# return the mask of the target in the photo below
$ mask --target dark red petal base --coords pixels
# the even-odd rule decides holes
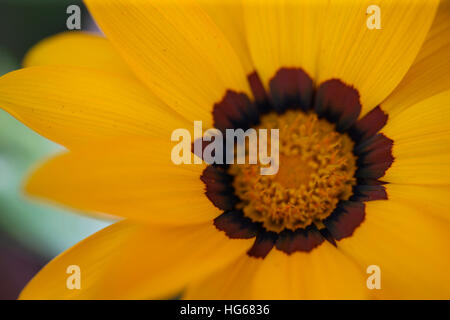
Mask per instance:
[[[267,231],[261,224],[246,217],[241,210],[235,208],[239,200],[235,195],[232,185],[233,178],[226,173],[227,165],[212,164],[205,169],[201,177],[206,187],[206,195],[216,207],[225,212],[214,220],[216,228],[226,233],[227,237],[244,239],[255,238],[255,242],[248,252],[249,256],[263,258],[274,248],[289,254],[299,251],[309,252],[326,240],[337,247],[337,241],[350,236],[365,218],[365,201],[386,200],[388,197],[383,182],[379,180],[394,161],[392,153],[393,141],[379,132],[387,122],[388,116],[378,106],[358,120],[361,110],[360,96],[357,90],[337,79],[331,79],[321,83],[315,91],[313,81],[302,69],[292,68],[281,68],[269,82],[270,93],[267,93],[256,72],[247,77],[255,100],[251,101],[245,94],[227,91],[223,99],[213,107],[214,126],[224,132],[228,128],[239,128],[246,129],[258,124],[261,115],[273,111],[280,113],[293,109],[316,112],[318,116],[336,124],[336,131],[348,133],[355,143],[353,152],[357,158],[356,185],[353,190],[353,194],[348,201],[341,201],[330,216],[323,221],[325,228],[319,230],[313,225],[293,231],[285,230],[279,233]]]

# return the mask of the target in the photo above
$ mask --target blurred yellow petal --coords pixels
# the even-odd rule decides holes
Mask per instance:
[[[432,23],[439,0],[411,0],[401,1],[381,0],[375,2],[371,0],[331,0],[326,17],[320,21],[324,28],[318,66],[319,75],[317,79],[318,83],[322,82],[331,78],[338,78],[348,84],[355,86],[361,95],[362,109],[362,114],[366,113],[383,101],[396,87],[412,64],[419,50]],[[380,8],[381,20],[381,29],[368,29],[366,22],[369,16],[366,12],[370,5],[376,5]]]
[[[92,298],[92,292],[100,279],[102,278],[104,269],[116,261],[119,257],[124,244],[139,227],[126,222],[119,222],[104,229],[96,233],[55,258],[42,269],[28,284],[20,295],[20,299],[75,299]],[[80,266],[81,284],[81,290],[71,290],[66,287],[67,280],[70,275],[67,272],[68,267],[73,265]]]
[[[420,51],[413,64],[403,79],[391,95],[382,104],[383,109],[388,111],[392,115],[400,112],[412,105],[421,101],[438,93],[450,89],[450,0],[441,1],[434,22]]]
[[[116,139],[112,141],[94,144],[56,157],[46,163],[30,177],[26,187],[28,193],[88,212],[112,214],[118,216],[159,223],[181,224],[211,221],[221,213],[205,195],[205,184],[199,179],[206,164],[189,164],[175,165],[171,160],[171,140],[137,139]]]
[[[448,271],[450,267],[450,260],[448,253],[450,242],[447,223],[440,219],[436,219],[421,207],[408,206],[402,201],[387,200],[389,201],[375,201],[366,203],[366,217],[360,227],[356,229],[353,235],[338,242],[339,248],[354,258],[364,269],[371,265],[379,265],[381,272],[381,288],[379,292],[383,298],[406,299],[450,299],[450,275]]]
[[[131,76],[132,71],[115,50],[107,39],[97,35],[78,32],[67,32],[50,37],[40,42],[29,51],[26,56],[23,63],[25,67],[52,65],[59,65],[87,67],[125,74]]]
[[[64,66],[42,66],[22,69],[8,74],[0,78],[0,106],[23,123],[47,138],[70,148],[81,145],[92,140],[126,135],[131,136],[155,136],[169,139],[172,130],[179,127],[185,127],[189,125],[186,121],[149,92],[147,88],[134,78],[92,69]]]
[[[244,254],[235,261],[219,271],[212,274],[207,277],[188,286],[188,287],[183,295],[183,299],[190,300],[206,299],[217,300],[245,300],[252,299],[253,280],[258,269],[264,262],[264,260],[250,257],[246,254]]]
[[[365,299],[370,295],[366,285],[366,281],[363,274],[364,270],[359,267],[347,256],[326,241],[317,248],[308,253],[300,252],[289,255],[277,250],[272,250],[257,271],[253,284],[253,297],[257,299]]]
[[[180,227],[161,227],[131,224],[128,220],[115,224],[97,233],[68,250],[53,260],[34,277],[21,294],[20,299],[133,299],[166,298],[180,290],[189,282],[200,278],[228,264],[242,254],[250,246],[249,240],[231,240],[215,228],[212,223]],[[69,290],[66,286],[68,275],[65,270],[71,265],[79,265],[81,273],[81,290]]]
[[[244,70],[238,57],[225,36],[203,9],[191,0],[177,1],[113,0],[109,1],[97,0],[87,0],[86,2],[92,14],[108,38],[116,47],[141,80],[145,83],[167,104],[191,120],[204,120],[204,127],[212,127],[212,106],[222,99],[227,89],[249,93],[249,87]]]
[[[118,279],[118,284],[108,281],[99,289],[118,298],[127,297],[139,299],[144,298],[150,298],[171,297],[185,288],[187,284],[198,280],[229,264],[247,251],[251,244],[253,239],[230,239],[222,232],[217,230],[211,222],[206,224],[178,227],[151,227],[145,228],[133,238],[131,243],[139,243],[131,250],[127,250],[120,261],[104,274],[105,279]]]
[[[402,111],[391,116],[382,132],[394,141],[393,150],[393,154],[395,158],[394,162],[382,179],[389,182],[408,184],[450,184],[450,89],[420,102]]]
[[[263,83],[267,86],[269,81],[281,67],[301,67],[314,79],[317,72],[317,57],[321,54],[319,49],[321,27],[324,22],[323,18],[326,11],[326,1],[302,0],[298,1],[290,0],[258,0],[244,2],[244,8],[247,39],[254,63]]]

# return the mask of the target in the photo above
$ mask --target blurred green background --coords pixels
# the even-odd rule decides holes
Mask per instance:
[[[26,197],[22,193],[22,186],[25,178],[32,168],[54,154],[64,149],[38,135],[0,109],[0,299],[15,299],[23,287],[40,268],[53,257],[89,235],[108,225],[111,222],[92,219],[63,209],[44,204]],[[19,68],[27,50],[45,37],[67,30],[66,23],[68,16],[65,11],[69,5],[75,4],[83,8],[82,17],[83,30],[92,29],[94,24],[80,1],[70,0],[0,0],[0,75]]]

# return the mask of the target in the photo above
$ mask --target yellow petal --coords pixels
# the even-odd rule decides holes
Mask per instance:
[[[363,269],[360,268],[345,255],[327,242],[323,242],[319,247],[308,253],[295,253],[289,256],[279,250],[272,250],[266,258],[257,272],[253,284],[253,297],[257,299],[363,299],[368,297],[369,293],[366,287],[366,282],[363,276]]]
[[[168,139],[173,129],[191,125],[149,92],[147,88],[134,78],[87,68],[64,66],[41,66],[24,69],[10,73],[0,78],[0,106],[22,122],[40,134],[54,141],[70,148],[93,140],[127,135],[138,136],[156,136]]]
[[[445,220],[450,223],[450,209],[449,205],[450,193],[450,185],[444,185],[439,186],[431,185],[420,185],[388,184],[385,186],[389,199],[399,202],[417,209],[425,213]]]
[[[413,208],[400,201],[389,200],[387,201],[375,201],[366,203],[366,216],[365,220],[352,236],[339,241],[338,246],[344,251],[353,257],[364,269],[371,265],[379,265],[381,272],[381,288],[378,293],[384,298],[405,299],[450,299],[450,276],[448,272],[450,265],[448,250],[450,243],[448,224],[432,216],[422,207]]]
[[[206,299],[217,300],[245,300],[252,299],[253,280],[258,269],[265,260],[252,258],[245,254],[224,268],[216,272],[201,280],[191,284],[183,294],[183,299],[190,300]]]
[[[128,75],[132,76],[132,71],[115,50],[106,38],[96,35],[79,32],[66,32],[50,37],[40,42],[29,51],[26,56],[23,63],[25,67],[52,65],[63,65],[85,67],[96,68]]]
[[[263,83],[267,86],[269,81],[280,67],[302,67],[314,80],[317,72],[317,58],[320,53],[319,47],[324,14],[326,10],[326,1],[298,0],[260,0],[256,1],[245,1],[244,9],[247,39],[254,63]]]
[[[167,224],[181,224],[211,221],[221,213],[205,195],[205,186],[200,177],[206,164],[189,164],[175,165],[171,160],[171,141],[150,139],[116,139],[112,141],[93,144],[56,157],[46,163],[31,176],[26,186],[27,193],[88,212],[108,214],[141,220]]]
[[[250,240],[231,240],[216,229],[211,223],[181,227],[159,227],[133,224],[124,220],[99,232],[70,249],[52,261],[34,277],[21,294],[20,299],[133,299],[166,298],[180,290],[188,283],[211,273],[234,260],[244,252],[250,244]],[[78,265],[81,270],[81,290],[68,290],[66,286],[66,270],[69,265]]]
[[[421,49],[413,64],[403,79],[390,96],[382,104],[382,108],[393,115],[402,111],[410,106],[436,94],[450,88],[450,1],[441,1],[433,24]]]
[[[140,78],[145,83],[165,102],[190,120],[203,120],[206,127],[211,127],[213,105],[222,99],[227,89],[249,92],[249,88],[242,65],[225,36],[203,9],[190,0],[182,1],[153,1],[135,0],[131,1],[119,0],[106,1],[100,0],[87,0],[86,2],[92,14],[108,38],[117,48],[128,63]]]
[[[318,66],[319,75],[317,81],[321,82],[333,78],[338,78],[358,89],[363,107],[362,114],[366,113],[383,101],[393,90],[401,80],[413,62],[424,40],[433,20],[438,3],[437,0],[424,1],[420,0],[397,1],[385,0],[376,1],[368,0],[331,0],[326,17],[319,22],[324,24],[324,29]],[[381,16],[381,29],[368,29],[366,22],[370,15],[366,14],[367,8],[372,5],[376,5],[380,8]]]
[[[243,8],[241,1],[237,0],[219,1],[200,0],[199,3],[202,7],[214,21],[214,22],[221,30],[227,38],[232,46],[236,55],[238,55],[242,63],[246,75],[253,73],[254,67],[250,54],[244,31],[245,30]]]
[[[394,141],[393,150],[395,161],[382,179],[391,182],[406,184],[449,184],[450,176],[450,89],[420,102],[400,112],[390,116],[387,125],[382,130],[385,135]]]

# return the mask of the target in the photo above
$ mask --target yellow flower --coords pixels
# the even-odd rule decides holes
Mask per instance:
[[[164,298],[183,291],[183,298],[347,299],[352,298],[450,298],[449,250],[450,236],[450,6],[448,1],[376,1],[381,10],[381,29],[368,29],[366,9],[373,1],[220,1],[199,1],[87,0],[87,5],[108,39],[80,33],[62,34],[39,43],[25,58],[25,68],[0,78],[0,106],[39,133],[67,147],[69,151],[43,164],[26,183],[28,193],[88,212],[113,214],[125,219],[97,233],[55,258],[24,288],[21,299]],[[171,133],[175,128],[191,128],[194,120],[202,120],[205,127],[225,128],[266,126],[281,127],[280,170],[276,176],[264,179],[248,166],[175,165],[170,161]],[[66,289],[66,268],[71,265],[81,266],[81,290]],[[368,289],[366,269],[373,264],[381,269],[381,289]]]

